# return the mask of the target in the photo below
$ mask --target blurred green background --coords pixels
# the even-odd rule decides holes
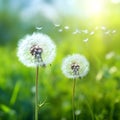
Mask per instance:
[[[41,32],[49,35],[53,39],[57,46],[57,55],[52,65],[45,68],[41,68],[39,72],[39,100],[41,104],[46,99],[46,103],[40,108],[39,115],[39,120],[72,120],[72,109],[71,105],[72,93],[72,88],[73,80],[65,78],[66,77],[62,74],[61,67],[62,59],[69,54],[76,53],[84,54],[90,63],[90,70],[87,76],[81,79],[77,79],[76,92],[76,96],[75,101],[76,107],[75,111],[76,115],[76,120],[120,120],[120,0],[65,0],[33,0],[0,0],[0,70],[0,120],[34,120],[34,98],[35,86],[34,88],[35,80],[35,68],[28,68],[18,61],[16,54],[18,41],[27,34],[31,34],[34,32]]]

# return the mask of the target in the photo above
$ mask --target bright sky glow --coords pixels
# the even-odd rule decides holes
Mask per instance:
[[[120,3],[120,0],[111,0],[112,2],[118,4],[116,3]]]
[[[89,0],[88,2],[87,0],[86,9],[87,14],[91,16],[92,15],[98,15],[102,13],[103,11],[104,2],[101,0]]]

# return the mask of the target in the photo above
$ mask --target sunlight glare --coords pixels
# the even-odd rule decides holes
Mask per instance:
[[[112,0],[112,2],[116,4],[119,3],[120,3],[120,0]]]
[[[98,15],[102,13],[103,9],[103,1],[101,0],[89,0],[91,1],[87,1],[86,10],[86,11],[88,15]]]

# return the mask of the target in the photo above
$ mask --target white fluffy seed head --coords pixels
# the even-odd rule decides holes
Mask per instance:
[[[64,75],[68,78],[74,78],[72,79],[77,78],[83,77],[88,73],[89,69],[89,63],[86,58],[82,55],[78,54],[72,54],[74,55],[70,55],[63,59],[62,65],[61,69]]]
[[[29,67],[42,66],[49,64],[52,64],[50,63],[54,60],[56,53],[56,47],[54,43],[49,36],[46,35],[41,33],[34,32],[32,35],[27,35],[22,39],[20,40],[18,44],[18,48],[17,55],[20,61],[25,65]]]

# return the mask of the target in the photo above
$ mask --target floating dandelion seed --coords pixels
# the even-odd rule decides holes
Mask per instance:
[[[36,27],[36,30],[42,30],[44,28],[42,27]]]
[[[112,32],[113,34],[116,33],[116,30],[113,30]]]
[[[54,24],[55,27],[60,27],[60,24]]]
[[[107,35],[111,34],[110,33],[110,30],[109,30],[104,33]]]
[[[106,30],[106,27],[104,26],[101,27],[102,30]]]
[[[64,29],[68,30],[69,28],[69,26],[65,26]]]
[[[84,33],[87,34],[90,32],[86,29],[81,31]]]
[[[63,68],[61,68],[64,75],[69,78],[74,78],[72,79],[76,78],[83,77],[88,73],[89,69],[89,63],[85,57],[81,55],[77,54],[72,54],[74,55],[71,55],[67,57],[63,60],[62,67]]]
[[[46,35],[41,33],[33,33],[32,35],[28,35],[26,36],[22,39],[20,41],[18,45],[18,50],[17,55],[20,61],[25,65],[29,67],[42,66],[44,66],[51,63],[53,61],[56,54],[56,47],[54,43],[49,36]]]
[[[80,34],[81,33],[79,29],[77,29],[71,34]]]
[[[91,34],[89,35],[94,35],[95,32],[93,31],[89,33]]]
[[[88,42],[89,39],[87,38],[82,41],[87,42]]]

